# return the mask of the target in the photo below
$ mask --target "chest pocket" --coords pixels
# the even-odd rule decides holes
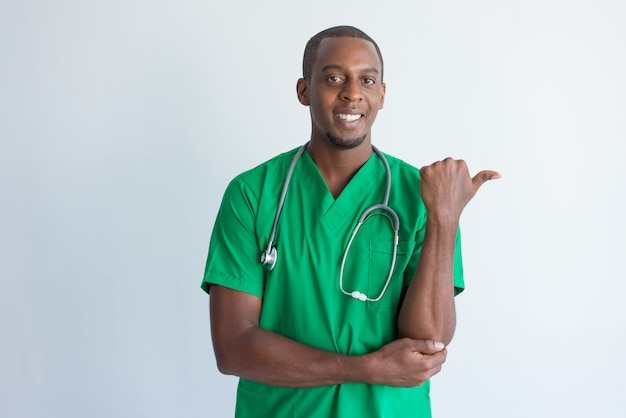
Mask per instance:
[[[383,290],[393,263],[393,241],[389,241],[371,240],[369,247],[368,296],[373,299],[378,297]],[[376,302],[367,302],[368,308],[372,309],[381,308],[397,308],[401,296],[404,283],[405,271],[408,265],[413,248],[414,243],[408,242],[399,242],[397,248],[395,265],[391,279],[387,288],[384,294],[380,300]]]

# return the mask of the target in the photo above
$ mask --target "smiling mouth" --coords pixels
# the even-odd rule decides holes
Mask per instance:
[[[363,116],[360,114],[349,114],[337,113],[336,115],[339,119],[351,122],[355,121],[361,118]]]

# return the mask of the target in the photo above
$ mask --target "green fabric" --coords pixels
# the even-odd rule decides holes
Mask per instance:
[[[399,299],[403,288],[409,284],[418,261],[425,228],[426,211],[419,193],[419,170],[400,160],[386,155],[391,169],[392,181],[389,206],[396,211],[400,220],[400,235],[396,265],[390,285],[380,302],[361,302],[343,294],[339,287],[339,275],[342,257],[357,220],[365,209],[384,200],[386,178],[384,164],[375,154],[363,165],[337,199],[333,198],[315,164],[306,151],[300,158],[293,173],[274,241],[278,252],[276,265],[273,271],[266,273],[259,261],[260,252],[265,248],[270,235],[283,183],[296,150],[292,150],[240,175],[231,182],[225,193],[212,235],[202,288],[208,292],[211,282],[264,298],[259,326],[314,347],[348,355],[359,355],[375,351],[395,338]],[[304,389],[273,387],[242,379],[238,389],[236,417],[304,417],[430,417],[429,384],[407,389],[365,384],[347,384]],[[375,299],[384,286],[392,259],[393,231],[386,216],[374,216],[363,225],[353,243],[344,270],[344,287],[347,291],[358,290]],[[459,233],[458,235],[454,267],[454,283],[458,294],[464,287]]]

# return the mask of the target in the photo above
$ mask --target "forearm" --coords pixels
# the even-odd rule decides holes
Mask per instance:
[[[399,336],[420,339],[439,341],[447,345],[452,339],[456,324],[454,297],[453,268],[456,237],[458,226],[458,221],[441,220],[434,217],[429,217],[427,224],[419,262],[410,285],[407,291],[399,314],[398,323]]]
[[[320,350],[259,327],[259,318],[261,306],[261,298],[219,286],[211,286],[211,330],[214,349],[218,367],[222,373],[234,375],[266,384],[290,387],[309,387],[369,380],[368,371],[370,362],[365,356],[351,357],[328,351]]]
[[[288,387],[311,387],[352,382],[364,382],[370,380],[366,373],[367,367],[367,359],[363,356],[348,356],[314,348],[256,326],[252,326],[241,334],[233,338],[226,344],[214,344],[219,368],[222,373],[234,375],[247,379],[270,385]],[[220,345],[226,349],[219,349]]]
[[[438,161],[420,170],[420,193],[428,214],[425,236],[419,261],[411,284],[408,289],[399,314],[398,327],[400,336],[422,339],[432,339],[447,344],[451,341],[456,325],[454,298],[453,268],[456,237],[459,219],[464,208],[484,182],[501,177],[498,172],[490,170],[484,170],[471,177],[465,161],[447,158],[442,161]]]
[[[309,387],[356,382],[405,387],[420,385],[440,370],[446,354],[443,346],[439,346],[432,341],[421,341],[409,339],[400,339],[392,342],[371,353],[357,356],[344,355],[329,351],[320,350],[259,327],[258,321],[261,304],[261,298],[219,286],[212,286],[211,291],[211,330],[215,354],[219,370],[224,373],[270,385],[289,387]]]

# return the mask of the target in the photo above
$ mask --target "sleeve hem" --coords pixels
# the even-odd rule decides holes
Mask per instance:
[[[218,285],[249,294],[262,298],[263,296],[263,285],[259,286],[237,277],[231,276],[223,273],[213,272],[207,272],[203,281],[200,287],[208,294],[210,294],[210,288],[212,284]]]

